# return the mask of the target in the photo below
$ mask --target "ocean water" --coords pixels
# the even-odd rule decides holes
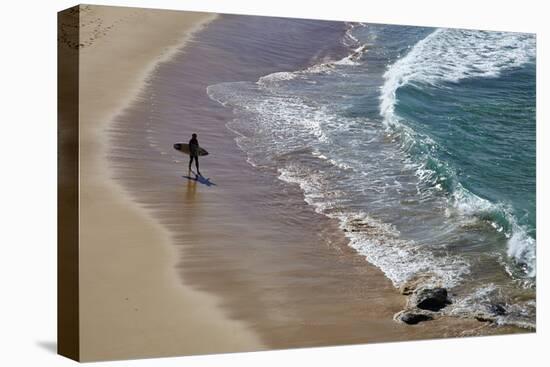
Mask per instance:
[[[347,56],[337,59],[313,59],[305,69],[272,73],[255,80],[234,81],[211,85],[206,89],[210,98],[233,110],[236,118],[226,125],[234,134],[238,145],[247,155],[249,163],[260,169],[276,170],[279,179],[301,188],[306,202],[318,212],[338,220],[352,247],[384,272],[397,288],[416,278],[426,284],[448,287],[454,303],[444,312],[461,318],[490,313],[496,303],[507,311],[494,317],[497,324],[512,324],[530,328],[535,327],[536,241],[535,86],[536,36],[527,34],[350,23],[339,45],[347,49]]]

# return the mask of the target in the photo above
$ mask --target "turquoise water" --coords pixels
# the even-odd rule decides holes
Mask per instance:
[[[522,68],[505,72],[497,78],[474,78],[455,83],[448,83],[437,86],[411,84],[398,90],[396,112],[411,128],[421,136],[429,137],[434,143],[410,148],[411,155],[419,155],[427,161],[427,167],[435,172],[430,182],[435,186],[439,185],[452,195],[475,195],[494,205],[492,209],[479,211],[478,215],[496,225],[498,230],[511,237],[519,234],[536,239],[535,202],[536,183],[535,134],[535,68],[532,63]],[[528,274],[534,274],[534,248],[526,237],[523,244],[510,244],[509,252]]]
[[[353,22],[341,42],[349,51],[344,58],[332,60],[311,60],[309,68],[266,75],[256,81],[239,81],[208,86],[209,96],[235,112],[236,117],[227,127],[235,133],[237,144],[247,153],[249,162],[260,169],[276,169],[280,179],[301,187],[306,201],[320,213],[339,220],[352,247],[381,269],[397,288],[420,275],[429,283],[445,286],[455,293],[454,305],[449,312],[455,315],[474,314],[497,302],[507,305],[507,314],[499,317],[499,323],[535,327],[535,247],[536,243],[535,160],[535,37],[527,34],[359,24]]]
[[[411,137],[405,139],[407,153],[422,164],[429,173],[427,179],[433,187],[442,188],[449,194],[452,204],[461,211],[487,221],[507,238],[507,253],[526,276],[533,277],[535,273],[535,246],[536,232],[535,209],[536,178],[535,139],[535,40],[533,36],[521,34],[455,30],[437,30],[422,41],[404,58],[400,59],[386,74],[386,82],[383,97],[388,104],[382,107],[386,123],[399,131],[404,125]]]

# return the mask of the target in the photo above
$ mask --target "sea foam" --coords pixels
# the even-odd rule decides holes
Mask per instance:
[[[408,84],[436,85],[445,89],[445,83],[455,83],[468,78],[496,78],[505,70],[516,68],[528,62],[533,61],[536,56],[536,39],[530,34],[478,31],[454,29],[437,29],[412,47],[407,54],[388,67],[383,77],[385,81],[381,88],[380,101],[380,113],[387,130],[399,133],[404,151],[416,156],[417,174],[421,178],[440,190],[443,186],[451,193],[450,202],[460,214],[480,217],[491,222],[498,231],[504,230],[502,224],[491,218],[504,218],[508,240],[508,254],[521,266],[528,277],[534,277],[536,272],[535,252],[536,241],[527,234],[526,228],[520,226],[510,210],[504,209],[502,204],[490,202],[469,191],[460,183],[452,167],[430,153],[438,149],[437,143],[428,136],[418,133],[407,125],[407,121],[401,118],[395,111],[397,101],[397,90]]]

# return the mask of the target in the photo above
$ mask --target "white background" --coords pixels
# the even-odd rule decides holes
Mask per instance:
[[[64,0],[20,1],[3,2],[1,28],[2,92],[0,120],[0,184],[2,220],[0,224],[1,249],[0,262],[0,366],[67,366],[75,363],[54,353],[56,336],[56,12],[78,3]],[[549,40],[548,13],[544,6],[545,1],[486,1],[478,0],[432,1],[350,0],[316,1],[280,0],[276,1],[212,0],[99,1],[95,4],[132,6],[356,21],[455,27],[532,32],[537,32],[537,69],[538,245],[538,327],[536,335],[507,336],[381,344],[211,356],[170,358],[98,363],[94,366],[243,366],[298,364],[323,366],[354,365],[462,366],[466,365],[507,366],[534,366],[543,364],[543,339],[548,336],[548,279],[543,262],[548,266],[548,233],[547,194],[541,188],[549,187],[548,173],[543,164],[548,157],[548,128],[544,123],[549,109],[541,102],[549,100]]]

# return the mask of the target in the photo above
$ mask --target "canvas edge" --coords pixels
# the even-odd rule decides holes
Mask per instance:
[[[79,47],[80,5],[60,11],[57,15],[57,63],[58,131],[57,136],[58,162],[57,173],[58,177],[57,192],[57,237],[57,353],[68,358],[80,361],[79,292]]]

